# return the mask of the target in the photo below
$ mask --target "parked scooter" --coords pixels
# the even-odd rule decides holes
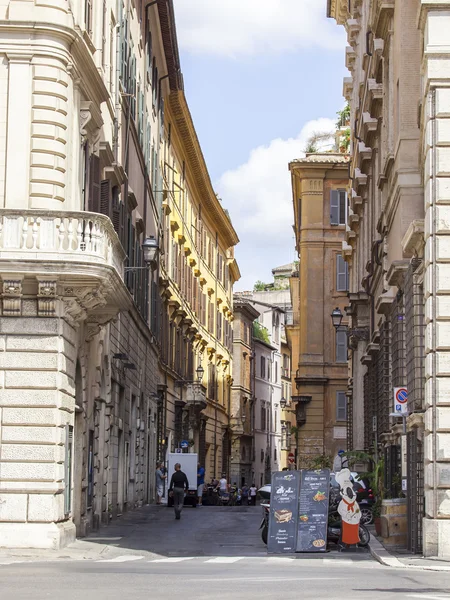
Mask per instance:
[[[342,523],[341,519],[329,522],[327,530],[327,542],[337,544],[340,550],[342,550],[344,546],[341,543],[341,533]],[[358,546],[363,547],[367,547],[370,541],[370,533],[367,528],[364,524],[360,523],[359,526],[359,535],[360,541]]]

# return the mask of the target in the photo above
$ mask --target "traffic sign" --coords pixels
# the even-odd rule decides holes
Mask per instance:
[[[395,387],[394,390],[394,412],[399,415],[403,415],[407,414],[407,409],[408,393],[406,387]]]
[[[295,460],[295,456],[291,451],[288,456],[288,460],[289,464],[294,464]]]
[[[183,449],[187,449],[189,446],[189,442],[185,440],[183,440],[182,442],[181,440],[180,447]]]
[[[182,453],[182,449],[180,448],[175,448],[175,453]]]

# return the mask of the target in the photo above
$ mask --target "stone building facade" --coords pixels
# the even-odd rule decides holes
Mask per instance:
[[[336,333],[332,324],[331,313],[337,306],[343,312],[347,303],[348,281],[348,270],[342,254],[342,243],[347,227],[346,211],[348,178],[348,157],[342,154],[326,153],[315,153],[289,163],[292,185],[296,247],[299,257],[299,271],[291,277],[291,288],[293,311],[293,324],[287,327],[288,342],[291,348],[292,374],[292,408],[295,412],[295,446],[297,451],[296,468],[308,467],[317,456],[333,457],[338,449],[346,448],[347,426],[346,394],[348,373],[347,354],[348,331],[345,325]]]
[[[232,284],[239,276],[232,249],[237,240],[229,218],[213,193],[183,94],[172,2],[51,0],[1,0],[0,5],[0,262],[1,292],[0,339],[0,546],[58,548],[123,513],[154,498],[154,467],[175,431],[165,399],[169,389],[181,404],[182,428],[179,435],[193,440],[194,448],[215,453],[209,462],[224,461],[222,450],[228,445],[231,354]],[[173,185],[191,197],[189,211],[199,210],[201,195],[204,227],[174,215]],[[204,365],[206,383],[211,364],[218,370],[204,417],[197,410],[197,399],[205,396],[202,382],[193,381],[192,373],[200,362]],[[213,306],[211,322],[201,321],[204,294],[195,293],[196,307],[185,309],[199,282]],[[208,267],[193,232],[208,230],[212,258]],[[147,263],[143,246],[146,239],[160,251]],[[209,419],[215,423],[215,434],[198,426]],[[187,421],[184,417],[188,399],[194,400]],[[180,273],[168,275],[175,262]]]
[[[448,120],[449,116],[450,50],[448,31],[450,20],[450,3],[425,0],[379,2],[330,0],[327,13],[347,29],[349,45],[346,50],[346,61],[352,75],[344,80],[344,94],[350,103],[352,130],[351,190],[349,208],[349,230],[343,250],[350,265],[350,315],[352,326],[365,328],[368,339],[355,339],[352,345],[352,369],[348,392],[354,415],[352,447],[374,449],[385,458],[385,485],[392,498],[406,491],[408,516],[407,543],[409,549],[429,556],[450,557],[450,484],[448,465],[450,460],[448,390],[448,310],[447,301],[448,223],[445,215],[448,210],[450,161]],[[394,387],[407,386],[408,399],[405,435],[401,419],[390,416],[394,409]],[[357,421],[364,422],[364,429],[357,426]]]

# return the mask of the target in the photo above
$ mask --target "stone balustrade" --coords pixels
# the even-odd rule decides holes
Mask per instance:
[[[125,253],[109,218],[103,215],[94,213],[35,210],[0,209],[0,259],[9,263],[3,263],[2,271],[16,272],[18,268],[17,262],[38,263],[72,263],[113,267],[123,279]],[[55,264],[55,271],[61,270]]]

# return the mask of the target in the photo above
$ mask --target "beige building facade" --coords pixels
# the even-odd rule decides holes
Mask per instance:
[[[351,375],[348,392],[353,413],[351,447],[375,450],[385,461],[385,486],[391,497],[406,496],[407,526],[403,540],[410,550],[430,556],[450,558],[450,483],[448,469],[450,445],[448,395],[449,386],[448,351],[447,265],[449,254],[447,245],[450,159],[447,147],[450,140],[448,122],[449,117],[450,51],[448,32],[450,21],[450,1],[434,2],[426,0],[378,2],[329,0],[327,13],[346,28],[349,44],[346,50],[346,63],[352,75],[344,80],[344,93],[351,106],[352,139],[351,182],[347,239],[342,247],[350,266],[349,314],[352,327],[366,330],[368,339],[354,339],[352,345]],[[408,392],[406,434],[401,419],[391,416],[395,409],[394,388],[405,386]]]
[[[1,288],[0,343],[0,546],[8,547],[59,548],[129,510],[154,500],[155,461],[183,440],[206,461],[208,475],[229,463],[232,305],[232,283],[240,277],[232,248],[238,240],[229,218],[213,192],[183,92],[172,1],[136,2],[132,0],[74,1],[2,0],[0,4],[0,266]]]
[[[235,295],[234,302],[233,341],[233,379],[231,391],[231,425],[232,429],[230,481],[241,487],[245,485],[250,486],[254,480],[253,463],[255,454],[254,425],[255,403],[255,371],[256,367],[255,352],[255,342],[253,330],[253,323],[259,316],[259,312],[246,300],[239,295]]]

